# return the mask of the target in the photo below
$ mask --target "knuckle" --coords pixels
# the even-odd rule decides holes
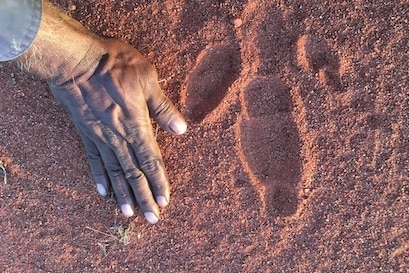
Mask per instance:
[[[128,123],[124,125],[124,134],[125,132],[124,139],[125,139],[127,143],[132,144],[136,143],[141,139],[146,139],[148,136],[148,131],[147,129],[149,125],[146,121],[139,120],[136,122]]]
[[[144,173],[150,174],[155,173],[162,169],[163,165],[161,160],[159,159],[152,159],[154,160],[149,160],[142,163],[144,164],[141,164],[141,169],[142,169]]]
[[[118,145],[120,142],[120,140],[118,136],[115,132],[108,128],[104,126],[102,128],[103,137],[106,143],[109,144],[110,147],[114,147]]]
[[[133,186],[137,186],[143,183],[145,178],[143,173],[140,171],[136,169],[132,169],[134,170],[129,170],[125,171],[125,177],[129,183]]]
[[[170,103],[166,100],[165,99],[159,103],[155,109],[153,109],[153,112],[156,117],[160,119],[165,119],[169,118],[172,113],[173,108],[172,107]]]

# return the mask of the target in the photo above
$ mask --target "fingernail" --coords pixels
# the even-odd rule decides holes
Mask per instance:
[[[158,196],[156,200],[158,205],[161,207],[165,207],[169,204],[168,203],[167,199],[163,196]]]
[[[134,214],[132,207],[128,204],[123,204],[125,205],[121,205],[121,210],[124,215],[124,216],[128,217],[132,217]]]
[[[151,224],[156,224],[158,221],[158,219],[156,215],[152,212],[145,212],[144,215],[147,221]]]
[[[105,196],[107,195],[107,191],[103,185],[101,184],[96,184],[97,190],[100,195]]]
[[[173,118],[169,123],[169,127],[174,133],[179,135],[184,133],[186,131],[187,127],[187,126],[186,122],[182,119],[178,118]]]

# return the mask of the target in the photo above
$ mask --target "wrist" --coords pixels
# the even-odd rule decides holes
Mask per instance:
[[[103,45],[103,40],[90,32],[77,21],[65,14],[49,2],[45,0],[43,10],[43,16],[38,33],[29,49],[14,61],[20,68],[38,76],[46,80],[53,85],[61,85],[70,80],[92,72],[97,67],[99,60],[106,52]]]

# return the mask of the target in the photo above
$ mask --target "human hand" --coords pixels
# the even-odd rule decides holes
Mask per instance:
[[[159,85],[155,69],[136,49],[118,40],[105,40],[95,35],[82,26],[79,22],[68,16],[48,1],[45,0],[40,28],[33,42],[26,52],[14,60],[16,65],[47,80],[55,97],[71,117],[83,141],[93,176],[100,194],[105,195],[112,186],[124,216],[133,216],[135,206],[139,205],[149,223],[157,223],[159,216],[159,208],[167,205],[169,201],[169,183],[162,157],[151,127],[150,116],[155,119],[162,128],[176,135],[184,133],[188,125],[172,103],[164,96]]]
[[[137,203],[148,222],[154,223],[158,222],[159,212],[158,205],[163,208],[168,204],[170,195],[168,179],[160,151],[152,130],[150,116],[155,119],[162,128],[169,132],[177,135],[186,132],[186,122],[172,103],[161,91],[155,69],[137,50],[118,40],[101,41],[107,52],[100,59],[96,68],[89,71],[76,72],[72,79],[62,84],[55,85],[56,80],[50,81],[50,87],[57,100],[64,108],[72,119],[83,141],[92,173],[100,194],[106,195],[111,185],[124,215],[130,217]]]

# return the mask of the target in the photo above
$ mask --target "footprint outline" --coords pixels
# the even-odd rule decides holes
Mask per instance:
[[[302,160],[300,152],[301,144],[298,133],[297,125],[293,119],[292,114],[293,104],[290,91],[279,78],[258,76],[250,79],[244,90],[242,100],[244,113],[239,120],[240,152],[245,168],[252,180],[257,181],[255,187],[259,190],[264,206],[264,211],[270,216],[274,217],[279,216],[286,217],[296,213],[298,206],[298,184],[301,180]]]

